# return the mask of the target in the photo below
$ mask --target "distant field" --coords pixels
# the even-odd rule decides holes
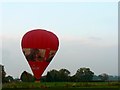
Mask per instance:
[[[24,90],[22,89],[26,90],[24,89],[29,90],[27,89],[32,90],[45,90],[43,89],[48,90],[55,90],[60,89],[64,90],[68,89],[73,90],[82,90],[80,89],[84,90],[82,89],[95,90],[93,89],[98,90],[98,89],[101,90],[99,89],[106,90],[120,90],[119,85],[120,87],[120,82],[36,82],[32,83],[34,82],[30,83],[21,82],[17,83],[9,83],[3,84],[2,90],[13,89],[11,90],[16,89]]]

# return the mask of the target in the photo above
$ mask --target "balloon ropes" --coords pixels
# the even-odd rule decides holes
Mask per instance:
[[[53,33],[49,31],[41,29],[34,29],[36,30],[32,30],[26,33],[23,37],[21,42],[22,50],[25,56],[25,57],[29,64],[33,73],[35,78],[39,81],[41,77],[42,74],[51,61],[52,59],[55,55],[58,49],[59,43],[58,37]]]

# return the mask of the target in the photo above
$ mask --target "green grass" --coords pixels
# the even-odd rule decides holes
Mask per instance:
[[[120,82],[33,82],[35,83],[31,82],[29,83],[25,82],[27,83],[23,82],[18,82],[16,83],[12,82],[14,83],[9,83],[3,84],[3,90],[6,89],[11,88],[12,89],[16,88],[20,89],[18,88],[31,89],[40,89],[38,90],[43,89],[47,89],[48,90],[50,88],[63,88],[63,90],[66,88],[75,88],[73,89],[78,88],[80,88],[78,89],[83,88],[90,88],[88,89],[92,88],[90,89],[95,88],[108,88],[110,90],[110,88],[118,89],[120,85]]]

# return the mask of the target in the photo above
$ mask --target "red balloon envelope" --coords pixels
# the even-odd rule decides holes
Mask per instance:
[[[40,80],[42,74],[46,68],[49,64],[56,53],[58,49],[59,43],[59,41],[56,35],[53,33],[49,31],[41,29],[34,29],[36,30],[32,30],[28,32],[23,36],[21,46],[22,44],[22,50],[31,68],[36,79],[36,80]]]

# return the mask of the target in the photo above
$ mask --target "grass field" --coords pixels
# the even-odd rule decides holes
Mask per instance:
[[[104,90],[102,89],[109,90],[120,90],[119,88],[120,84],[120,82],[35,82],[29,83],[25,82],[27,83],[23,82],[25,83],[21,82],[16,82],[18,83],[7,83],[2,85],[2,90],[10,89],[14,90],[12,89],[17,89],[24,90],[22,89],[26,90],[24,89],[29,90],[45,90],[43,89],[48,90],[56,90],[61,88],[62,90],[66,89],[64,90],[68,89],[73,90],[78,89],[76,90],[86,89],[91,90],[89,89],[93,90],[93,88],[96,90],[100,89],[101,90],[101,89]]]

